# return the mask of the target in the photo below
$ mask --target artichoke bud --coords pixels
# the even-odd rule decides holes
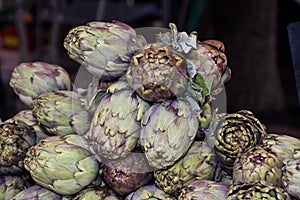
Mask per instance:
[[[173,197],[157,187],[153,184],[148,184],[150,185],[143,186],[139,188],[135,191],[126,196],[125,200],[143,199],[144,200],[175,200],[175,197]]]
[[[300,181],[300,157],[298,157],[296,158],[290,159],[285,165],[283,168],[283,173],[282,180],[283,186],[291,196],[295,197],[295,199],[300,199],[300,193],[299,189]]]
[[[45,200],[63,200],[63,198],[62,196],[47,189],[38,185],[34,185],[22,191],[12,198],[12,200]]]
[[[73,198],[71,199],[76,200],[118,200],[120,199],[114,191],[109,188],[104,186],[105,187],[91,188],[85,189],[81,191]]]
[[[8,200],[12,199],[15,195],[24,190],[25,190],[25,188],[29,186],[29,183],[22,178],[23,177],[15,176],[8,175],[6,176],[1,176],[0,179],[0,199],[7,200]]]

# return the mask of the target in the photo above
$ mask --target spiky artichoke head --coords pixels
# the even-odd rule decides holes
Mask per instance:
[[[149,185],[140,187],[140,188],[126,196],[125,200],[141,199],[146,200],[175,200],[175,197],[173,197],[169,195],[162,190],[157,187],[153,184],[151,184]]]
[[[120,199],[114,191],[109,188],[104,186],[105,187],[91,188],[85,189],[81,191],[73,198],[71,199],[76,200],[118,200]]]
[[[15,195],[24,190],[29,186],[29,183],[19,176],[14,176],[9,175],[5,176],[1,176],[0,179],[0,199],[7,200],[12,199]]]
[[[295,197],[296,199],[300,199],[300,193],[299,189],[300,181],[300,157],[298,157],[296,158],[291,159],[284,165],[283,169],[283,173],[282,180],[283,186],[291,196]]]
[[[47,189],[38,185],[34,185],[30,187],[29,187],[26,189],[17,194],[12,200],[29,200],[27,199],[36,200],[42,200],[46,199],[51,200],[62,200],[63,197],[62,196]]]

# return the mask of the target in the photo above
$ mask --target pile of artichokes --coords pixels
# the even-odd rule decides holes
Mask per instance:
[[[198,41],[196,32],[190,33],[178,32],[175,25],[171,23],[169,31],[155,35],[158,41],[150,43],[130,26],[120,22],[93,22],[71,29],[65,38],[64,46],[70,58],[79,63],[93,76],[86,88],[78,88],[63,67],[53,64],[39,61],[21,64],[15,67],[9,85],[29,109],[21,111],[0,124],[0,200],[23,200],[27,199],[46,200],[72,199],[77,200],[134,200],[159,199],[163,200],[222,199],[234,200],[253,199],[276,199],[281,200],[300,199],[300,140],[284,134],[267,133],[266,127],[251,111],[243,109],[233,113],[222,113],[214,103],[224,88],[224,84],[231,78],[231,72],[228,66],[223,43],[216,40]]]

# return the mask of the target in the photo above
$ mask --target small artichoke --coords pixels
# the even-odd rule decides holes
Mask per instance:
[[[178,198],[178,200],[200,200],[204,199],[211,200],[223,200],[227,197],[230,186],[230,184],[225,183],[221,182],[217,182],[208,180],[196,180],[187,187],[184,188],[181,192]]]
[[[276,153],[278,157],[282,162],[286,164],[287,161],[289,160],[300,156],[299,151],[300,153],[300,139],[290,136],[283,134],[278,134],[272,133],[274,134],[268,134],[262,141],[262,146],[265,147],[269,148],[274,152]]]
[[[156,185],[167,193],[174,196],[178,196],[182,189],[197,179],[200,180],[213,180],[215,176],[215,172],[218,164],[217,158],[213,151],[214,150],[205,143],[207,142],[199,142],[195,141],[184,156],[173,165],[170,168],[159,170],[154,171],[155,183]]]
[[[85,189],[79,192],[72,200],[118,200],[120,199],[115,192],[110,189],[107,187],[101,187],[97,188],[91,188]]]
[[[150,184],[150,185],[140,187],[140,188],[133,192],[128,195],[125,199],[126,200],[164,200],[175,200],[175,198],[169,195],[155,186],[154,184]]]
[[[15,174],[13,175],[21,174],[25,171],[23,165],[23,161],[29,148],[35,144],[36,140],[36,136],[35,132],[22,121],[14,120],[10,120],[9,122],[5,122],[0,125],[0,175]]]
[[[37,120],[40,126],[42,126],[49,134],[56,135],[65,135],[75,133],[82,135],[86,133],[89,128],[90,120],[90,115],[86,108],[86,103],[81,96],[81,95],[74,91],[59,91],[55,92],[50,92],[42,94],[33,102],[33,115]]]
[[[141,126],[140,122],[144,114],[150,105],[140,98],[128,85],[125,81],[118,81],[110,86],[108,89],[108,94],[102,98],[95,111],[92,120],[89,132],[87,137],[91,145],[92,150],[99,156],[109,159],[116,159],[122,157],[126,157],[135,147],[140,134]]]
[[[248,183],[242,184],[232,185],[229,190],[226,200],[243,200],[247,199],[252,200],[266,199],[267,200],[271,199],[278,200],[291,200],[291,198],[287,192],[283,189],[282,188],[264,184],[265,183],[257,182],[251,182],[253,183]]]
[[[152,168],[150,167],[144,154],[136,152],[130,154],[125,158],[117,160],[108,160],[103,164],[106,164],[103,169],[103,178],[107,186],[113,189],[117,194],[122,195],[126,195],[142,186],[149,184],[152,180],[153,177],[152,172]]]
[[[22,102],[31,107],[32,107],[32,101],[36,99],[39,95],[48,92],[54,92],[60,90],[71,90],[72,84],[69,76],[66,70],[60,66],[43,62],[32,62],[28,63],[22,63],[13,69],[12,76],[9,83]]]
[[[70,58],[83,65],[92,74],[97,76],[102,79],[110,80],[118,78],[125,74],[130,63],[130,59],[136,50],[147,44],[144,38],[136,33],[135,30],[128,25],[114,20],[112,23],[106,22],[94,22],[90,22],[85,25],[76,27],[70,30],[64,41],[64,46]]]
[[[235,113],[228,114],[223,117],[218,124],[215,134],[215,141],[214,145],[216,150],[216,154],[221,162],[223,168],[227,169],[228,171],[232,171],[233,164],[237,156],[241,153],[243,153],[260,143],[262,138],[266,135],[265,127],[253,114],[253,113],[247,110],[242,110]]]
[[[160,102],[164,100],[176,97],[181,97],[185,94],[188,83],[188,74],[187,65],[185,60],[182,56],[177,53],[170,47],[162,43],[154,43],[145,46],[145,47],[137,51],[132,58],[131,62],[126,74],[126,77],[129,84],[139,95],[139,96],[148,101],[153,102]]]
[[[62,196],[51,191],[38,185],[34,185],[30,187],[17,194],[12,200],[62,200],[63,198]]]
[[[12,176],[8,175],[6,176],[0,176],[0,199],[3,200],[11,200],[15,195],[24,190],[26,190],[24,189],[30,185],[21,177],[17,176]]]
[[[199,122],[196,113],[192,109],[188,101],[184,99],[177,99],[175,100],[167,100],[159,104],[152,105],[146,112],[142,120],[142,127],[140,139],[141,144],[150,165],[158,169],[165,168],[172,165],[186,153],[191,145],[197,133]]]
[[[233,184],[244,183],[255,181],[266,181],[268,185],[273,185],[281,188],[282,168],[283,164],[275,154],[271,150],[257,146],[250,149],[246,152],[239,155],[235,161],[233,167]]]
[[[296,158],[295,158],[288,161],[287,162],[283,169],[283,171],[282,182],[284,187],[290,195],[296,198],[296,199],[300,199],[300,193],[299,189],[300,181],[300,157]]]
[[[29,149],[24,160],[25,169],[29,171],[36,183],[61,195],[71,195],[77,193],[92,182],[97,176],[99,168],[99,164],[97,160],[88,150],[88,144],[80,135],[70,134],[65,136],[52,136],[44,139],[34,146]]]

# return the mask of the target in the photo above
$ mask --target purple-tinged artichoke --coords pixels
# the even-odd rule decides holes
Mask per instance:
[[[262,138],[266,135],[265,126],[254,116],[252,112],[246,110],[242,110],[235,113],[225,115],[220,121],[217,126],[215,133],[215,141],[214,146],[216,150],[216,154],[218,157],[222,165],[222,167],[229,171],[232,171],[233,164],[238,155],[245,152],[260,143]]]
[[[22,102],[31,107],[32,107],[32,101],[36,99],[39,95],[48,92],[54,92],[60,90],[71,90],[72,84],[69,76],[66,70],[60,66],[43,62],[32,62],[28,63],[22,63],[13,69],[12,76],[9,83]]]
[[[140,122],[144,114],[149,107],[149,104],[139,97],[128,85],[125,81],[118,81],[110,86],[108,89],[108,94],[102,98],[95,111],[92,120],[89,132],[87,137],[91,145],[91,148],[96,155],[102,157],[109,159],[115,159],[126,156],[135,148],[140,134],[141,126]]]
[[[151,102],[160,102],[169,99],[184,96],[188,83],[188,71],[186,62],[185,58],[180,55],[174,51],[171,47],[162,43],[155,43],[147,45],[143,48],[138,50],[134,55],[131,60],[131,62],[126,75],[127,80],[130,86],[144,99]]]
[[[268,149],[257,146],[250,149],[244,153],[240,154],[235,161],[233,167],[233,184],[248,183],[254,181],[265,181],[267,184],[276,186],[281,188],[282,168],[283,164],[276,155],[276,154]]]
[[[126,196],[125,200],[136,200],[140,199],[141,200],[175,200],[175,198],[166,193],[162,190],[157,187],[153,184],[151,184],[149,185],[140,187],[140,188]]]
[[[9,175],[7,174],[15,175],[24,173],[23,161],[29,148],[35,145],[36,139],[36,135],[34,131],[28,126],[24,122],[16,120],[9,120],[9,122],[3,122],[0,126],[0,175]]]
[[[144,38],[136,33],[134,29],[128,25],[114,20],[112,23],[106,22],[94,22],[90,22],[85,25],[76,27],[70,30],[64,41],[64,46],[70,58],[83,65],[92,74],[97,76],[102,79],[109,80],[118,78],[125,74],[129,65],[132,56],[136,50],[144,46],[146,42]]]
[[[7,175],[9,176],[0,176],[0,199],[3,200],[11,200],[15,195],[24,190],[29,186],[29,185],[30,184],[21,177],[17,176],[13,176]]]
[[[178,200],[201,200],[205,199],[210,200],[223,200],[227,197],[230,186],[230,184],[219,182],[212,181],[208,180],[196,180],[187,187],[184,188],[181,192],[178,198]]]
[[[99,187],[97,188],[91,188],[85,189],[79,192],[72,200],[118,200],[120,199],[114,191],[107,187]]]
[[[38,185],[34,185],[30,187],[17,194],[12,200],[62,200],[63,198],[62,196],[51,191]]]
[[[56,92],[50,92],[42,94],[33,102],[33,115],[37,120],[40,126],[46,130],[49,134],[56,135],[64,135],[76,133],[82,135],[86,133],[89,128],[90,120],[90,115],[86,107],[86,103],[80,94],[74,91],[58,91]]]
[[[31,176],[36,183],[61,195],[71,195],[77,193],[90,184],[97,176],[99,169],[99,164],[97,160],[88,149],[89,145],[80,135],[70,134],[65,136],[53,136],[43,139],[37,144],[29,149],[24,160],[24,166],[26,170],[30,172]]]
[[[299,188],[300,182],[300,157],[292,159],[291,159],[284,165],[283,172],[282,180],[283,186],[291,196],[295,197],[296,199],[300,199],[300,192]]]
[[[248,183],[242,184],[232,185],[229,190],[226,200],[254,200],[258,200],[262,199],[262,200],[266,199],[267,200],[271,199],[278,200],[291,200],[291,198],[287,192],[283,189],[282,188],[264,184],[265,183],[257,182],[251,182],[253,183]]]
[[[146,112],[142,120],[142,127],[140,139],[142,147],[150,165],[158,169],[169,167],[182,157],[189,149],[197,133],[199,122],[196,113],[192,109],[190,103],[184,99],[178,99],[174,100],[167,100],[159,104],[152,105]]]
[[[149,165],[145,156],[143,153],[136,152],[130,154],[126,157],[121,159],[113,160],[109,160],[103,161],[105,165],[103,169],[103,178],[106,185],[114,190],[117,194],[122,195],[126,195],[134,191],[142,186],[149,184],[152,180],[153,176],[152,173],[152,169]]]
[[[164,191],[169,194],[173,196],[178,196],[182,189],[190,184],[197,179],[198,180],[213,180],[215,176],[215,172],[218,165],[218,161],[213,149],[206,144],[206,142],[201,142],[195,141],[191,146],[186,154],[172,166],[166,169],[156,170],[154,173],[155,180],[155,184]]]
[[[290,136],[283,134],[276,134],[272,133],[274,134],[268,134],[262,141],[262,146],[265,147],[269,148],[274,152],[276,153],[278,157],[282,162],[286,164],[289,160],[300,156],[299,151],[300,153],[300,139]]]

